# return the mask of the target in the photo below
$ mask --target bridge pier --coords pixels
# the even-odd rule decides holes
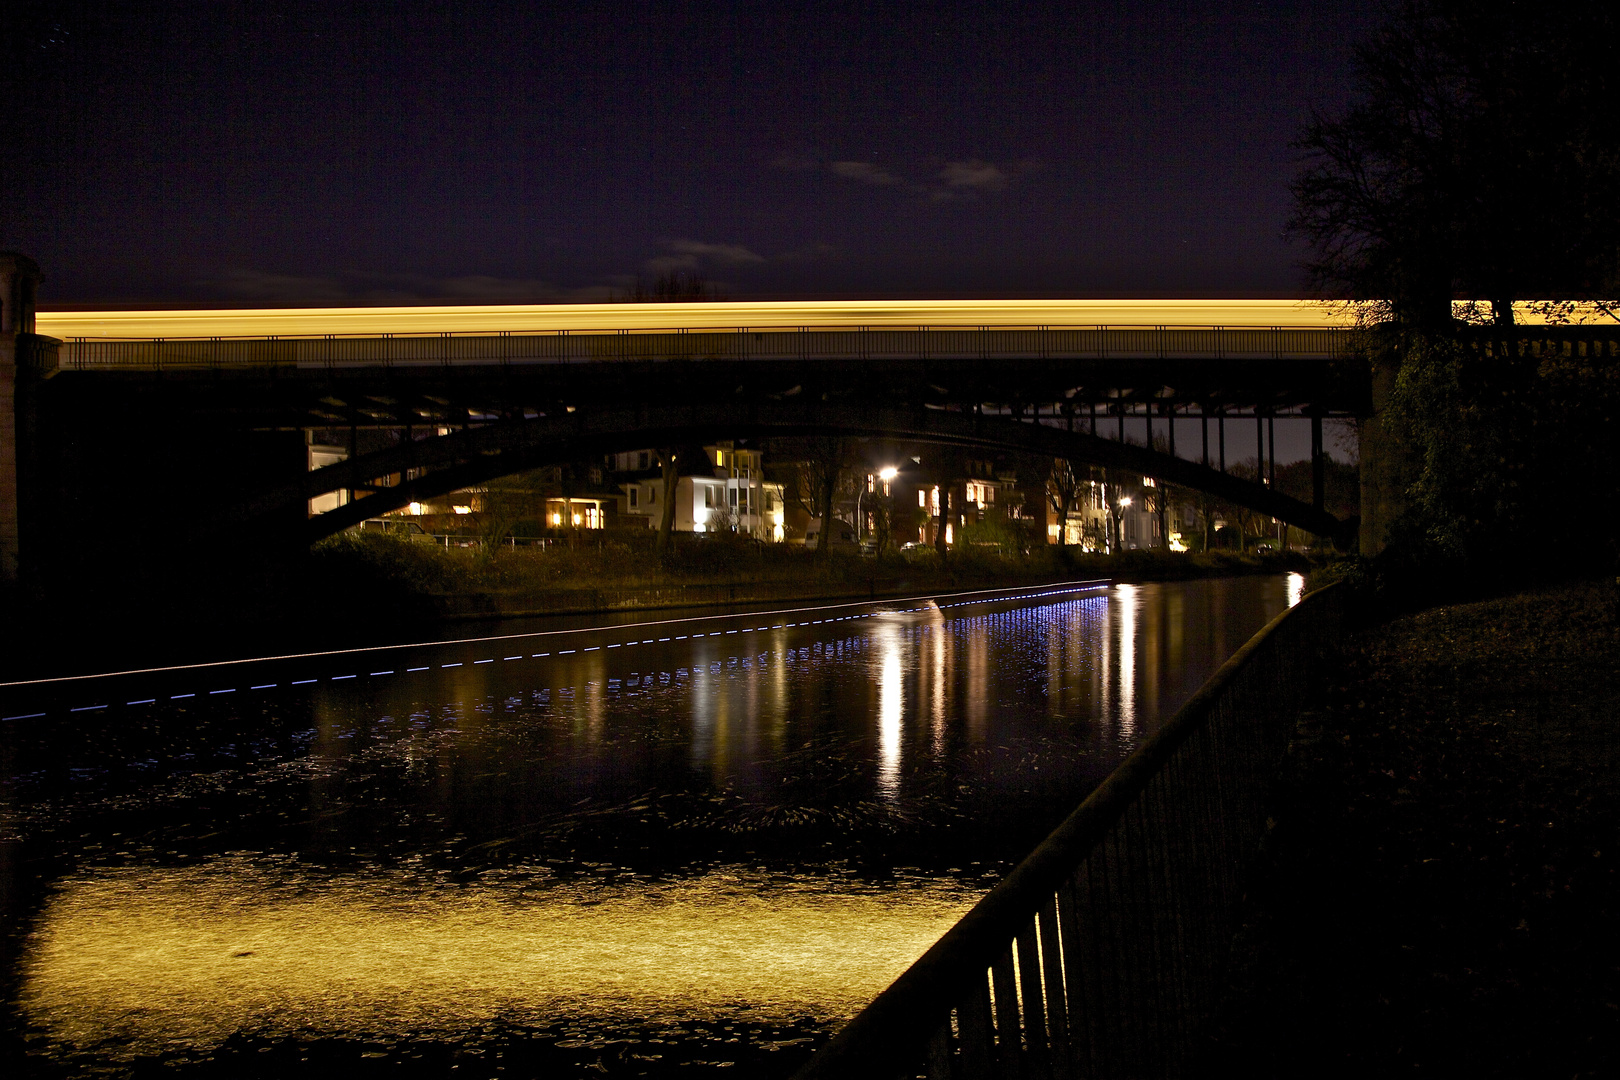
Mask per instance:
[[[42,276],[35,261],[18,253],[0,252],[0,585],[14,585],[18,582],[23,556],[23,518],[25,513],[28,446],[31,441],[31,383],[54,373],[55,340],[35,336],[35,299]]]
[[[1386,419],[1387,406],[1394,389],[1400,363],[1399,354],[1386,352],[1372,357],[1370,363],[1370,409],[1359,425],[1359,463],[1361,518],[1359,533],[1360,553],[1365,556],[1376,556],[1389,544],[1389,529],[1406,508],[1409,463]]]

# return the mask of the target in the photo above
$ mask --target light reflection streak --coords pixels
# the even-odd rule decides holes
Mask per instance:
[[[1296,572],[1290,572],[1287,576],[1286,586],[1287,590],[1287,604],[1290,608],[1298,604],[1304,596],[1306,580],[1303,574]]]
[[[1119,735],[1122,742],[1130,744],[1134,737],[1137,723],[1136,708],[1136,675],[1137,619],[1140,602],[1139,589],[1136,585],[1117,585],[1114,591],[1119,613],[1118,628],[1119,652],[1118,701]]]
[[[228,858],[199,868],[102,869],[63,884],[47,905],[24,951],[18,1003],[28,1020],[57,1043],[135,1057],[190,1045],[207,1049],[244,1030],[263,1036],[422,1037],[490,1021],[544,1023],[605,1014],[686,1021],[745,1008],[749,1018],[850,1015],[893,979],[971,905],[973,896],[950,882],[907,878],[881,890],[834,890],[818,879],[771,880],[738,867],[681,882],[537,888],[501,884],[435,889],[401,879],[289,879]]]
[[[903,645],[900,639],[900,630],[892,623],[884,623],[871,635],[880,652],[878,727],[879,756],[877,785],[880,793],[891,800],[898,798],[900,791],[899,777],[900,771],[902,723],[904,700],[902,676],[902,659]]]

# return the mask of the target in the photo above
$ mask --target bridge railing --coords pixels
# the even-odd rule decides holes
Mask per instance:
[[[68,340],[61,349],[61,365],[66,370],[118,370],[257,367],[325,368],[543,364],[727,360],[1032,359],[1214,358],[1219,359],[1330,358],[1345,353],[1353,332],[1339,329],[1150,327],[818,328],[750,327],[726,331],[572,332],[411,336],[153,340]]]
[[[796,1080],[855,1077],[1124,1077],[1181,1075],[1198,1028],[1218,998],[1223,958],[1231,939],[1244,865],[1255,850],[1264,825],[1264,798],[1321,653],[1340,627],[1342,589],[1332,586],[1309,595],[1258,633],[1214,675],[1165,727],[1138,749],[1018,867],[808,1062]]]

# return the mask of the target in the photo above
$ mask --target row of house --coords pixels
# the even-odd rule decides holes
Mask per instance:
[[[1192,506],[1158,499],[1154,479],[1092,471],[1067,479],[1073,488],[1067,515],[1060,515],[1051,477],[1021,475],[1005,460],[932,455],[928,447],[874,447],[871,460],[846,463],[833,514],[842,524],[836,535],[858,543],[884,541],[894,547],[956,545],[969,527],[996,521],[1048,541],[1100,552],[1161,547],[1186,550],[1199,525]],[[558,466],[408,506],[397,513],[422,519],[429,532],[455,531],[456,518],[468,518],[466,531],[475,533],[478,516],[500,512],[529,528],[547,531],[662,527],[667,507],[665,464],[657,450],[649,448],[612,454],[597,464]],[[794,497],[803,463],[783,459],[767,463],[762,449],[730,441],[673,450],[674,491],[670,523],[675,532],[740,534],[766,543],[802,542],[820,529],[804,499]],[[346,459],[346,449],[312,440],[308,453],[311,469]],[[331,509],[345,500],[339,492],[311,502],[311,514]]]

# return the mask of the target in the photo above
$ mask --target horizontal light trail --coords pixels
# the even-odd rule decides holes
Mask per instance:
[[[820,612],[924,599],[952,599],[968,596],[985,597],[985,601],[1011,598],[1011,594],[1023,594],[1033,598],[1082,589],[1103,587],[1111,582],[1107,579],[1087,580],[941,593],[919,593],[908,596],[858,600],[829,604],[775,610],[710,614],[652,621],[400,644],[288,654],[183,665],[175,665],[29,680],[0,682],[0,688],[49,685],[119,677],[208,670],[261,663],[363,655],[383,652],[620,631],[736,618],[749,619],[809,612]],[[296,680],[289,685],[302,685],[319,681],[315,679]],[[562,650],[559,655],[568,655],[576,650]],[[462,662],[440,666],[461,667]]]
[[[829,625],[836,622],[873,618],[886,614],[906,614],[931,609],[938,610],[995,602],[1008,599],[1036,600],[1045,597],[1095,591],[1107,588],[1110,583],[1104,580],[1086,582],[1064,583],[1043,587],[1043,591],[1029,592],[1025,586],[993,590],[974,590],[949,594],[934,594],[948,600],[954,597],[968,596],[972,598],[951,603],[940,604],[930,595],[928,606],[872,611],[833,618],[780,623],[757,628],[762,630]],[[823,607],[798,609],[786,609],[774,612],[754,612],[712,616],[708,618],[751,618],[761,615],[777,615],[828,609]],[[47,680],[40,682],[79,681],[87,682],[115,674],[137,674],[181,670],[195,670],[192,668],[149,669],[145,672],[125,672]],[[609,632],[626,628],[621,626],[579,628],[571,630],[543,632],[518,636],[530,637],[564,633]],[[754,632],[754,627],[741,630],[714,631],[708,634],[698,633],[690,635],[691,640],[733,634]],[[559,650],[558,656],[575,655],[579,652],[589,653],[604,650],[602,645],[573,649]],[[0,722],[35,718],[47,714],[41,713],[0,716]],[[325,681],[333,683],[356,679],[358,674],[325,675]],[[836,608],[856,606],[869,606],[885,602],[869,600],[830,606]],[[309,685],[321,682],[321,677],[290,681],[289,686]],[[106,705],[69,707],[70,713],[104,709]],[[260,661],[244,660],[197,666],[197,668],[236,664],[248,664]],[[194,692],[169,695],[171,702],[199,696]],[[211,696],[236,692],[238,688],[226,688],[208,691],[206,696]],[[465,667],[464,661],[439,664],[441,670]],[[275,689],[279,683],[252,685],[249,690]],[[497,640],[501,638],[478,638],[440,644],[449,644]],[[474,666],[495,663],[494,657],[472,661]],[[371,672],[371,676],[386,676],[396,674],[394,670]],[[626,644],[636,644],[635,640],[623,643],[606,644],[607,649],[619,648]],[[406,669],[407,673],[429,671],[431,667],[415,667]],[[153,703],[155,699],[125,702],[132,705]],[[551,656],[549,652],[532,653],[532,658],[543,658]],[[673,640],[680,641],[689,640],[687,635],[679,635]],[[408,648],[414,646],[385,646],[379,648]],[[523,656],[512,656],[506,660],[522,660]],[[1010,592],[1017,593],[1016,598],[1003,595]],[[306,655],[345,655],[328,653]],[[670,622],[691,621],[692,620],[665,620]],[[629,624],[633,628],[644,624]],[[299,657],[277,658],[294,659]],[[372,650],[354,650],[360,652]]]
[[[382,307],[141,311],[38,312],[35,320],[38,333],[65,339],[177,339],[409,335],[704,330],[831,328],[1123,327],[1338,328],[1352,325],[1354,319],[1340,306],[1305,300],[1185,300],[899,300]]]

